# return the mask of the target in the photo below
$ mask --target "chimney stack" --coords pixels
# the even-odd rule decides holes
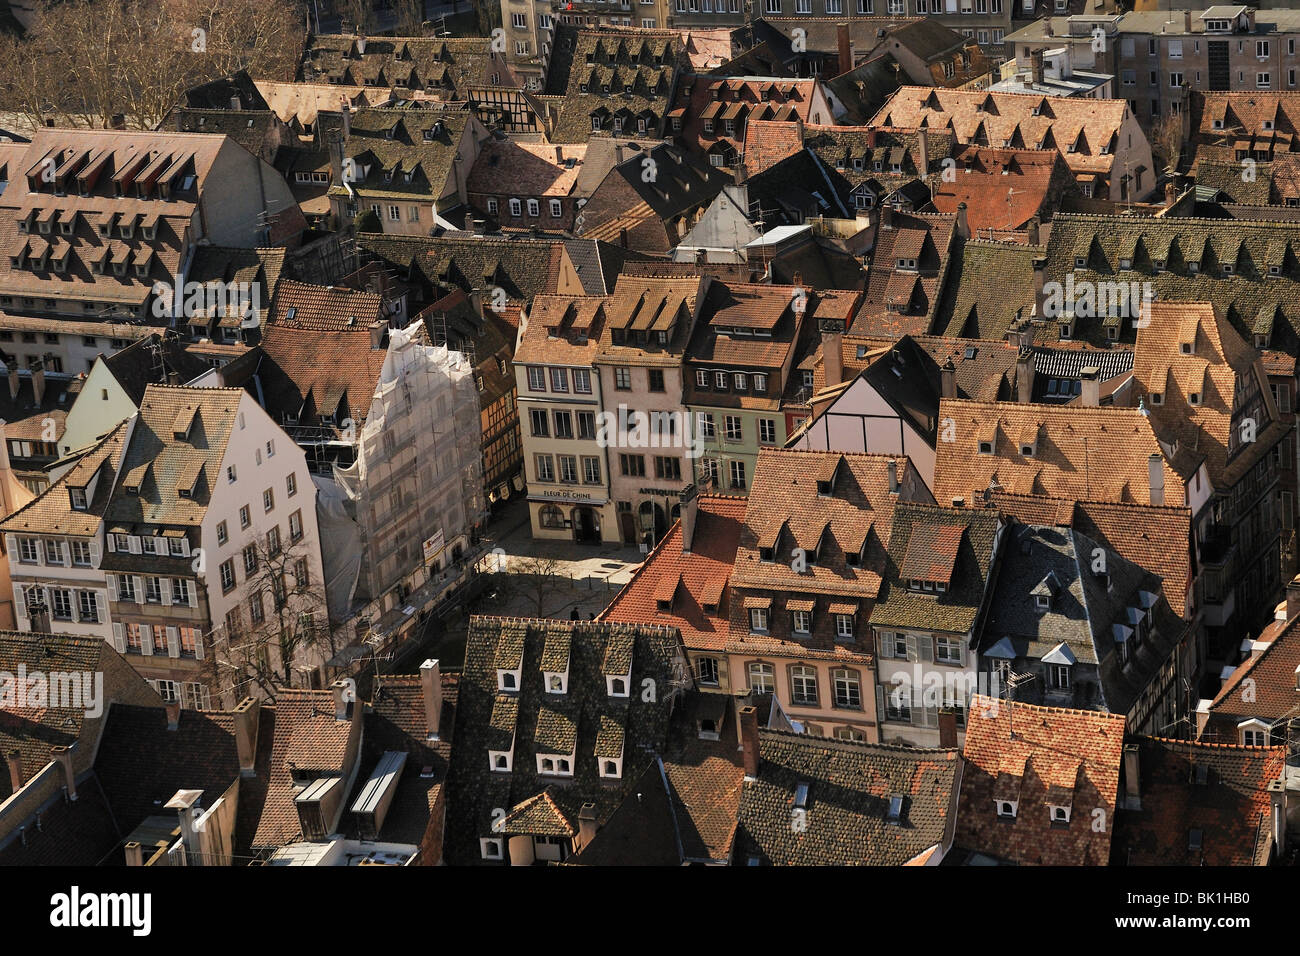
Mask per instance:
[[[955,379],[955,363],[950,355],[940,368],[941,376],[941,398],[957,399],[957,391]]]
[[[1164,504],[1164,483],[1163,460],[1161,454],[1153,453],[1149,456],[1148,466],[1150,494],[1149,501],[1151,505],[1159,506]]]
[[[51,759],[59,764],[63,772],[68,799],[74,802],[77,798],[75,772],[72,757],[72,748],[68,746],[57,746],[50,749]]]
[[[1028,244],[1032,246],[1036,246],[1040,244],[1040,218],[1036,215],[1029,220],[1027,227],[1027,234]]]
[[[202,855],[195,825],[195,818],[201,814],[201,808],[196,805],[204,791],[198,790],[178,790],[164,806],[177,811],[188,865],[202,865]]]
[[[922,127],[917,130],[918,156],[918,170],[921,176],[927,175],[929,171],[928,132],[928,128]]]
[[[439,659],[427,659],[420,665],[421,688],[426,720],[427,740],[439,740],[442,705],[442,691],[440,665]]]
[[[351,719],[350,708],[355,702],[355,682],[350,679],[337,679],[329,685],[333,695],[336,720],[343,721]]]
[[[744,775],[747,779],[756,779],[759,767],[759,743],[757,709],[752,705],[741,706],[738,712]]]
[[[1285,592],[1286,602],[1286,620],[1290,621],[1300,613],[1300,575],[1296,575],[1286,586]]]
[[[1021,346],[1018,353],[1016,365],[1016,400],[1020,403],[1031,403],[1035,375],[1034,356],[1032,348],[1028,346]]]
[[[1165,200],[1164,204],[1166,208],[1172,207],[1176,201],[1177,197],[1177,183],[1172,179],[1165,183]]]
[[[24,784],[23,764],[21,751],[15,748],[6,752],[6,759],[10,775],[11,791],[16,792],[21,789]]]
[[[829,388],[841,384],[843,377],[842,332],[837,329],[833,331],[823,331],[821,335],[824,379],[824,387]]]
[[[956,228],[957,234],[961,239],[966,240],[971,239],[971,234],[968,222],[967,207],[965,201],[958,203],[956,215]]]
[[[1032,50],[1030,55],[1031,63],[1031,75],[1032,81],[1035,86],[1041,86],[1044,82],[1044,53],[1042,49]]]
[[[692,494],[689,498],[680,503],[680,515],[682,546],[683,553],[691,553],[693,546],[693,542],[698,513],[698,494]]]
[[[944,707],[939,710],[938,718],[939,744],[940,749],[956,749],[958,745],[958,737],[955,708],[949,707]]]
[[[1183,10],[1183,29],[1184,33],[1188,34],[1192,33],[1192,10]]]
[[[233,712],[234,719],[235,739],[241,776],[254,776],[255,772],[260,708],[260,703],[256,698],[247,697],[240,701]]]
[[[841,75],[852,70],[853,66],[852,46],[850,37],[849,24],[846,22],[842,22],[837,25],[837,43],[839,68],[837,73]]]
[[[897,460],[891,458],[886,461],[886,470],[888,482],[888,489],[890,494],[898,494],[900,490],[897,468]]]
[[[129,867],[143,867],[143,858],[142,845],[137,841],[131,841],[126,843],[124,848],[125,856],[125,865]]]
[[[1139,745],[1135,744],[1125,744],[1123,748],[1124,793],[1124,807],[1128,809],[1141,810],[1140,787]]]
[[[349,101],[346,96],[342,96],[341,108],[343,127],[343,136],[345,141],[350,138],[351,132],[351,109]]]
[[[889,230],[893,228],[893,206],[888,203],[883,203],[880,208],[879,227],[882,230]]]
[[[1095,366],[1088,366],[1080,370],[1082,383],[1081,388],[1081,404],[1086,407],[1099,407],[1099,400],[1100,380],[1099,382],[1100,369]]]
[[[371,324],[369,328],[370,332],[370,345],[372,350],[382,350],[384,347],[385,339],[389,330],[389,324],[387,319],[380,319]]]
[[[167,720],[167,727],[168,731],[176,731],[178,727],[181,706],[178,701],[166,702],[165,708]]]
[[[1272,820],[1272,833],[1276,848],[1276,856],[1281,857],[1287,850],[1287,820],[1286,816],[1287,802],[1287,794],[1285,782],[1281,780],[1273,780],[1268,783],[1268,791],[1270,796]]]
[[[34,403],[39,407],[43,400],[45,389],[45,374],[42,360],[36,360],[31,367],[31,373],[33,396]]]
[[[597,832],[596,806],[595,802],[586,802],[580,807],[579,816],[579,850],[585,849],[594,838]]]

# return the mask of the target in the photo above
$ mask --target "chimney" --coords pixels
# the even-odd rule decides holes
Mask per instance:
[[[68,799],[74,802],[77,798],[75,775],[72,757],[72,748],[68,746],[57,746],[50,749],[51,759],[59,764],[63,772]]]
[[[744,185],[748,177],[746,164],[738,161],[732,169],[732,175],[735,185]]]
[[[1036,215],[1029,220],[1027,227],[1027,237],[1029,245],[1036,246],[1040,244],[1040,218]]]
[[[10,750],[6,754],[6,760],[8,764],[11,784],[11,791],[16,792],[21,789],[25,781],[24,780],[21,751],[15,748]]]
[[[1041,319],[1048,318],[1044,315],[1047,299],[1045,288],[1045,274],[1046,258],[1035,258],[1033,262],[1033,267],[1035,298],[1034,318]]]
[[[897,470],[897,460],[891,458],[886,461],[886,470],[888,482],[888,489],[890,494],[898,494],[900,489]]]
[[[938,718],[939,744],[940,749],[956,749],[958,745],[958,738],[955,708],[945,707],[939,710]]]
[[[597,832],[596,807],[595,802],[586,802],[580,807],[579,816],[579,850],[586,848],[594,838]]]
[[[181,706],[179,702],[167,702],[165,708],[167,720],[167,729],[175,732],[178,728]]]
[[[355,701],[355,682],[350,679],[338,679],[331,683],[330,688],[332,692],[335,706],[335,719],[341,721],[350,720],[350,708]]]
[[[442,689],[439,659],[426,659],[420,666],[422,696],[426,720],[427,740],[439,740],[442,705]]]
[[[888,230],[893,228],[893,209],[892,205],[888,203],[883,203],[880,208],[879,228],[882,230]]]
[[[1187,34],[1192,33],[1192,10],[1185,10],[1183,13],[1183,32]]]
[[[1272,833],[1276,848],[1276,853],[1279,858],[1287,851],[1286,786],[1284,780],[1273,780],[1268,783],[1268,791],[1270,796],[1272,817]]]
[[[1043,50],[1040,49],[1031,51],[1030,57],[1031,61],[1031,75],[1032,81],[1035,86],[1041,86],[1044,82],[1044,55]]]
[[[849,26],[848,22],[842,22],[837,25],[838,56],[839,62],[838,74],[845,74],[853,69],[852,47],[850,37]]]
[[[971,238],[970,228],[969,228],[966,203],[963,201],[957,205],[956,220],[956,228],[957,234],[961,239],[966,240]]]
[[[39,407],[43,400],[45,389],[45,375],[43,365],[43,361],[38,360],[31,365],[31,374],[33,395],[34,403]]]
[[[1044,35],[1049,38],[1054,35],[1051,16],[1043,18],[1044,28]]]
[[[202,857],[195,825],[195,818],[201,814],[201,808],[196,805],[203,792],[202,790],[177,790],[174,796],[163,806],[177,811],[188,865],[202,865]]]
[[[692,494],[688,500],[682,502],[680,506],[680,515],[682,546],[683,553],[691,553],[698,511],[698,495]]]
[[[240,701],[233,712],[234,720],[235,740],[241,776],[255,776],[257,744],[260,710],[260,703],[256,698],[247,697]]]
[[[1081,394],[1081,404],[1086,407],[1099,407],[1099,393],[1100,383],[1099,379],[1100,369],[1095,366],[1089,366],[1082,369],[1080,373],[1082,381]]]
[[[389,324],[387,319],[380,319],[370,325],[370,344],[372,350],[381,350],[384,348],[385,338],[389,330]]]
[[[1032,348],[1028,346],[1021,346],[1018,353],[1016,365],[1016,400],[1020,403],[1031,403],[1035,375],[1034,360],[1034,354]]]
[[[1286,620],[1291,620],[1300,614],[1300,575],[1296,575],[1286,586],[1285,592],[1286,596]]]
[[[8,368],[8,372],[9,388],[11,401],[16,401],[21,386],[18,363],[16,357]]]
[[[759,745],[757,709],[752,705],[741,706],[738,712],[744,774],[747,779],[756,779],[759,767]]]
[[[929,168],[928,137],[928,128],[922,127],[917,130],[918,156],[918,170],[923,177],[928,174]]]
[[[343,136],[345,141],[350,138],[351,132],[351,109],[350,104],[346,96],[342,96],[341,108],[343,127]]]
[[[842,332],[837,329],[833,331],[823,331],[821,335],[824,378],[824,384],[826,388],[834,387],[843,381]]]
[[[1163,461],[1161,455],[1153,452],[1149,457],[1148,464],[1150,495],[1150,504],[1158,506],[1164,504],[1164,484]]]
[[[955,378],[955,365],[950,355],[940,369],[941,375],[941,398],[957,399],[957,392]]]
[[[125,865],[129,867],[143,867],[143,860],[142,845],[136,841],[130,841],[124,846],[125,856]]]
[[[1140,781],[1139,746],[1135,744],[1125,744],[1123,748],[1124,792],[1124,808],[1136,810],[1141,810],[1140,792],[1141,794]]]

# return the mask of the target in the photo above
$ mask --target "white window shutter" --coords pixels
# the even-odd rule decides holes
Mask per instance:
[[[125,653],[126,648],[125,629],[125,625],[121,623],[115,623],[112,625],[113,633],[113,646],[118,653]]]
[[[12,562],[17,560],[17,540],[16,536],[10,533],[5,533],[5,549],[7,554]]]
[[[35,539],[36,547],[36,564],[43,566],[46,564],[46,553],[44,543],[41,539]]]
[[[100,564],[101,558],[101,549],[98,541],[92,539],[89,544],[90,556],[92,566],[97,568]]]
[[[171,580],[167,578],[160,578],[160,592],[163,606],[170,606],[172,603]]]
[[[193,608],[197,606],[197,581],[188,582],[187,591],[188,605]]]
[[[153,653],[153,626],[146,624],[140,624],[142,644],[142,654],[150,657]]]
[[[169,625],[166,629],[168,652],[169,656],[177,659],[180,655],[180,646],[179,631],[177,627]]]
[[[915,662],[919,660],[918,654],[917,637],[914,635],[906,635],[905,639],[907,651],[907,657],[908,661]]]
[[[26,597],[24,589],[21,585],[14,585],[15,605],[15,614],[17,619],[19,630],[25,630],[28,626],[28,619]]]
[[[884,722],[887,718],[886,693],[885,688],[878,684],[875,689],[876,691],[876,705],[877,711],[876,718],[878,724]]]
[[[105,533],[105,539],[108,552],[115,552],[115,536],[111,533]]]
[[[880,632],[879,646],[881,658],[890,659],[894,658],[894,637],[892,632]]]
[[[960,664],[963,668],[967,666],[968,660],[968,651],[965,639],[963,638],[958,638],[959,658]]]
[[[933,637],[930,635],[921,635],[916,638],[921,662],[932,662],[934,659],[933,646]]]
[[[116,575],[112,574],[107,574],[106,578],[108,593],[108,599],[110,603],[118,601],[118,588]]]
[[[155,549],[159,555],[165,555],[169,554],[169,549],[168,540],[164,537],[159,536],[155,538]]]
[[[135,595],[135,599],[136,603],[142,604],[146,603],[146,595],[143,576],[133,576]]]
[[[195,645],[195,660],[204,660],[204,635],[201,628],[196,636]]]

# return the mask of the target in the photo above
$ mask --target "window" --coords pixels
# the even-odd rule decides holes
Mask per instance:
[[[716,434],[714,419],[711,413],[701,412],[697,414],[697,430],[702,438],[714,438]]]
[[[573,439],[573,434],[572,417],[570,412],[566,411],[556,411],[554,414],[555,437],[562,439]]]
[[[937,663],[954,664],[963,664],[962,643],[960,638],[952,638],[941,636],[935,636],[935,659]]]
[[[535,467],[537,480],[543,482],[553,482],[555,478],[554,465],[552,456],[548,455],[535,455]]]
[[[134,583],[134,577],[127,575],[118,576],[118,601],[135,603],[136,599],[136,595]]]
[[[580,394],[591,394],[591,376],[590,369],[573,369],[573,376],[574,392]]]
[[[727,415],[724,420],[726,440],[732,442],[738,442],[742,440],[742,421],[739,416]]]
[[[162,580],[158,577],[145,577],[145,595],[146,603],[162,603]]]
[[[1052,689],[1059,690],[1068,690],[1070,687],[1070,674],[1068,665],[1058,664],[1050,665],[1049,672],[1050,685]]]
[[[532,409],[530,412],[530,423],[532,436],[537,437],[549,437],[549,417],[544,409]]]
[[[810,634],[811,624],[811,613],[803,610],[796,610],[792,612],[792,626],[795,633],[805,635]]]
[[[510,215],[513,217],[519,217],[522,213],[522,204],[520,200],[516,198],[511,198],[509,201],[509,205]]]
[[[775,693],[775,677],[773,665],[760,662],[751,662],[748,666],[748,675],[750,691],[754,693],[769,694]]]
[[[626,476],[640,477],[644,477],[646,473],[644,456],[640,455],[620,454],[620,465],[621,473]]]
[[[527,17],[526,13],[512,13],[511,18],[513,27],[519,29],[525,29],[527,26]]]
[[[750,608],[750,626],[752,631],[761,632],[766,632],[768,629],[768,613],[766,608]]]
[[[89,567],[91,564],[91,550],[89,542],[79,541],[75,541],[70,542],[71,550],[71,561],[72,565],[80,567]]]
[[[1271,85],[1271,74],[1267,72],[1257,72],[1257,82],[1256,84],[1258,89],[1269,89]]]
[[[1268,58],[1270,54],[1270,45],[1268,40],[1260,40],[1256,42],[1256,56],[1261,59]]]
[[[531,217],[536,217],[540,215],[540,205],[538,200],[534,198],[527,199],[527,205],[528,215]]]
[[[659,369],[649,369],[648,376],[649,390],[653,392],[665,392],[665,380],[663,371]]]
[[[51,613],[54,620],[72,621],[72,606],[71,591],[61,588],[49,588],[48,592],[51,599]]]
[[[854,635],[854,617],[850,614],[840,613],[835,615],[836,635],[838,639],[851,639]]]
[[[297,487],[296,475],[291,473],[286,476],[286,495],[291,498],[296,495]]]
[[[818,701],[816,672],[814,668],[804,665],[796,665],[790,668],[791,690],[791,702],[796,705],[803,706],[816,706]]]
[[[719,667],[717,659],[709,657],[701,657],[696,659],[696,671],[699,684],[714,686],[719,686]]]
[[[594,440],[596,436],[595,413],[580,411],[577,412],[578,432],[578,438],[586,440]]]
[[[19,538],[19,560],[21,563],[32,564],[38,563],[39,559],[38,543],[37,539],[25,538]]]
[[[248,528],[251,522],[250,510],[248,504],[240,507],[239,514],[240,524],[241,530]]]
[[[734,460],[730,462],[731,487],[734,489],[744,489],[746,486],[746,481],[745,462]]]
[[[527,367],[528,386],[531,391],[536,391],[543,392],[547,390],[545,370],[543,367],[533,366]]]
[[[270,513],[274,508],[274,497],[273,490],[268,488],[269,489],[264,490],[263,497],[264,512]]]
[[[615,367],[615,388],[618,390],[631,390],[631,379],[630,368],[624,367]]]
[[[233,559],[228,559],[220,565],[219,570],[220,581],[223,593],[228,593],[234,589],[235,585],[235,575]]]
[[[845,669],[837,669],[832,671],[832,680],[834,691],[835,707],[858,709],[862,707],[861,696],[861,682],[857,672]]]
[[[1172,72],[1169,74],[1170,78],[1170,87],[1174,89],[1183,87],[1184,78],[1182,72]]]
[[[760,419],[758,423],[759,427],[759,437],[760,443],[767,444],[772,444],[776,442],[776,422],[772,419]]]
[[[78,597],[78,603],[79,619],[83,622],[100,623],[98,604],[97,595],[94,591],[80,591]]]
[[[577,475],[577,466],[576,457],[569,455],[560,455],[558,458],[560,481],[564,483],[576,484],[578,480]]]
[[[601,467],[599,458],[585,455],[582,459],[583,473],[583,483],[588,484],[601,484]]]
[[[1244,746],[1263,747],[1268,745],[1269,731],[1260,721],[1252,721],[1253,726],[1243,726],[1241,730],[1241,741]]]

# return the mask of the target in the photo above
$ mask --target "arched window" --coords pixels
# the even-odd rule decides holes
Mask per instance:
[[[543,505],[539,512],[539,523],[542,528],[554,529],[555,528],[563,528],[564,524],[564,516],[561,509],[553,505]]]

